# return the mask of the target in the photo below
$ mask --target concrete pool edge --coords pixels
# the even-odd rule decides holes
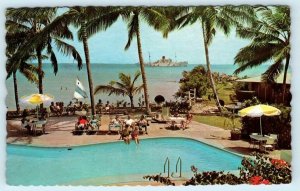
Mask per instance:
[[[214,148],[218,149],[222,151],[227,152],[240,157],[246,157],[250,155],[246,155],[234,152],[226,149],[220,145],[213,143],[210,142],[205,139],[201,138],[194,138],[183,136],[158,136],[156,137],[144,137],[139,140],[143,140],[153,139],[166,138],[176,138],[187,139],[200,142],[201,143]],[[31,147],[50,148],[66,148],[66,149],[74,147],[80,147],[96,145],[101,144],[105,144],[114,143],[123,142],[123,140],[110,140],[108,141],[93,143],[73,145],[69,145],[61,146],[63,145],[55,146],[51,146],[35,144],[30,144],[12,143],[6,143],[7,145],[26,146]]]

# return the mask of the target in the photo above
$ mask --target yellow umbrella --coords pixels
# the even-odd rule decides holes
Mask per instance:
[[[20,103],[30,104],[38,106],[39,104],[46,103],[51,103],[49,102],[53,101],[54,97],[46,94],[32,94],[28,96],[25,96],[21,97],[20,101],[22,102]],[[38,114],[37,112],[37,117],[38,115]],[[38,112],[38,110],[36,111]]]
[[[260,117],[260,124],[261,136],[262,134],[262,129],[261,120],[261,116],[265,115],[266,116],[274,116],[282,114],[280,113],[282,112],[278,109],[272,106],[260,104],[259,105],[251,106],[243,109],[238,112],[239,115],[243,117],[245,116],[254,117]]]
[[[28,96],[26,96],[21,98],[21,101],[24,103],[29,103],[34,105],[38,105],[44,103],[52,101],[54,99],[53,97],[46,94],[32,94]]]

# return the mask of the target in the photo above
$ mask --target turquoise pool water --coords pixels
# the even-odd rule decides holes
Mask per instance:
[[[6,171],[7,183],[10,185],[47,185],[68,184],[73,182],[97,178],[113,177],[154,174],[163,172],[163,165],[167,156],[170,160],[170,172],[175,172],[175,168],[178,157],[182,158],[182,171],[189,174],[191,165],[195,165],[200,170],[237,170],[240,165],[241,157],[194,140],[183,138],[156,138],[142,140],[138,146],[133,142],[129,145],[119,142],[73,147],[71,151],[66,148],[47,148],[26,146],[12,145],[7,145],[7,167]],[[114,181],[118,183],[118,178]]]

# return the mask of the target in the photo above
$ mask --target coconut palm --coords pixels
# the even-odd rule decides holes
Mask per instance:
[[[131,45],[133,39],[136,37],[137,41],[138,55],[143,83],[144,88],[144,93],[146,108],[147,113],[150,113],[148,88],[146,75],[143,56],[140,28],[141,21],[145,22],[151,26],[156,30],[162,31],[168,28],[168,24],[170,24],[167,17],[165,13],[167,8],[151,7],[115,7],[110,9],[109,13],[106,16],[97,18],[90,21],[89,22],[87,27],[88,35],[92,35],[100,30],[103,30],[103,24],[112,23],[116,21],[120,15],[127,24],[128,32],[128,40],[125,47],[125,50],[128,50]]]
[[[105,93],[109,93],[109,95],[113,94],[118,95],[126,95],[129,97],[131,104],[131,108],[134,108],[134,104],[133,101],[134,95],[139,94],[143,88],[144,87],[143,84],[138,86],[135,86],[136,81],[137,81],[141,74],[140,71],[137,71],[134,75],[133,80],[130,75],[131,74],[128,74],[120,73],[119,76],[120,81],[119,82],[115,81],[111,81],[108,85],[100,85],[96,86],[95,90],[95,94],[101,93],[101,92]]]
[[[15,9],[11,8],[6,11],[6,15],[8,26],[10,31],[22,29],[25,34],[26,32],[26,40],[22,44],[16,53],[12,54],[11,61],[10,70],[14,71],[20,66],[18,65],[22,63],[17,61],[24,58],[34,52],[36,56],[38,63],[38,85],[39,93],[43,94],[43,69],[42,71],[43,63],[43,57],[42,53],[45,51],[50,57],[50,60],[52,64],[55,76],[58,71],[58,65],[57,61],[52,45],[55,44],[59,52],[60,52],[67,56],[72,55],[75,60],[77,60],[79,70],[82,66],[82,61],[80,56],[76,49],[71,45],[67,43],[62,40],[64,38],[69,39],[73,38],[72,34],[66,25],[60,25],[60,27],[53,28],[44,32],[44,28],[52,23],[56,13],[56,8],[21,8]]]
[[[79,40],[81,40],[83,44],[86,64],[87,72],[89,87],[92,115],[95,115],[95,109],[93,83],[92,77],[90,60],[88,42],[89,37],[92,32],[87,29],[88,22],[93,19],[99,18],[104,15],[104,18],[97,24],[98,30],[105,30],[117,19],[113,19],[113,15],[108,19],[106,15],[109,12],[114,9],[110,7],[103,7],[99,8],[95,7],[70,7],[68,11],[57,17],[49,26],[44,29],[43,36],[50,32],[49,31],[53,30],[58,29],[62,26],[67,26],[71,24],[75,26],[78,30],[78,36]],[[119,16],[117,14],[116,18]]]
[[[224,34],[228,35],[230,32],[232,27],[240,24],[244,22],[248,22],[252,21],[252,17],[253,11],[252,7],[248,6],[198,6],[196,7],[185,8],[181,8],[180,7],[181,11],[176,10],[175,15],[176,19],[176,23],[173,27],[169,28],[170,31],[175,29],[177,27],[182,28],[189,25],[197,22],[201,24],[202,29],[201,34],[202,32],[203,43],[205,51],[205,56],[207,71],[214,96],[218,110],[222,113],[222,108],[220,103],[212,73],[211,69],[211,65],[209,55],[209,46],[212,42],[214,36],[215,36],[217,29],[221,30]]]
[[[237,54],[235,58],[235,63],[239,65],[239,68],[235,70],[236,75],[237,74],[249,68],[255,67],[267,62],[272,62],[272,63],[262,76],[264,81],[274,82],[280,73],[284,70],[283,87],[283,96],[285,95],[286,89],[286,77],[289,65],[290,57],[290,37],[291,33],[290,28],[290,11],[288,7],[284,6],[279,6],[277,7],[273,7],[258,12],[260,16],[258,18],[252,27],[240,27],[237,29],[237,33],[240,37],[252,40],[251,41],[250,44],[240,50]],[[284,102],[284,96],[283,99]]]
[[[13,64],[11,60],[13,54],[16,53],[22,43],[24,43],[29,34],[24,28],[20,27],[13,27],[17,25],[15,24],[17,23],[11,21],[7,21],[6,24],[7,33],[6,34],[6,45],[7,43],[6,50],[7,61],[6,63],[7,79],[11,77],[12,74],[13,78],[14,90],[16,109],[17,113],[21,112],[20,111],[19,100],[18,92],[17,73],[18,71],[29,81],[33,83],[37,83],[38,82],[37,75],[37,67],[32,64],[25,62],[33,59],[36,58],[34,55],[27,55],[26,57],[20,58],[17,62],[19,67],[17,68],[13,67],[12,68]]]

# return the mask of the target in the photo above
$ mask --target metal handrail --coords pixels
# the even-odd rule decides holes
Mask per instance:
[[[182,175],[182,161],[180,157],[179,157],[176,164],[176,172],[177,174],[178,164],[180,161],[180,176],[179,177],[183,176]]]
[[[166,165],[168,162],[168,176],[169,178],[170,165],[170,161],[168,157],[167,157],[164,164],[164,174],[166,169]]]

